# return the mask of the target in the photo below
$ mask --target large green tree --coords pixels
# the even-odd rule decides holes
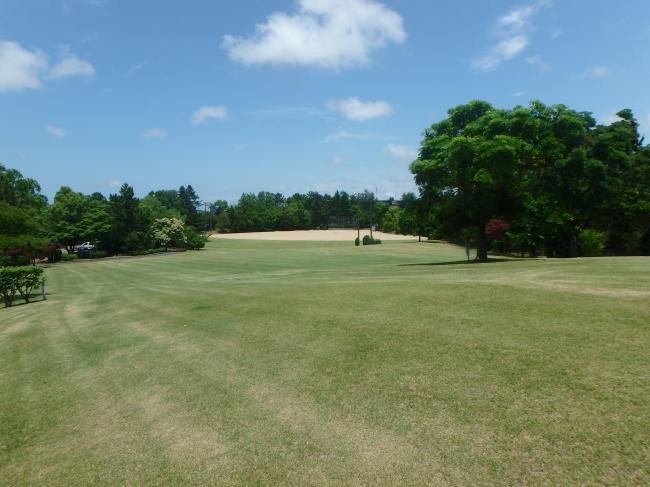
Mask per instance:
[[[485,228],[489,220],[504,220],[509,223],[510,246],[535,254],[542,251],[551,256],[574,256],[600,246],[593,239],[602,238],[604,246],[612,253],[639,253],[648,234],[648,151],[638,133],[638,125],[630,110],[619,111],[620,120],[608,126],[597,126],[592,114],[572,110],[563,105],[547,106],[534,100],[529,106],[505,110],[496,109],[486,102],[475,101],[449,110],[447,118],[425,130],[419,157],[411,166],[424,203],[434,216],[436,230],[442,237],[461,240],[474,235],[479,259],[486,260],[489,243]]]

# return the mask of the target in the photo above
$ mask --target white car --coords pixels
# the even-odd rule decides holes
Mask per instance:
[[[75,247],[75,251],[83,251],[81,252],[87,251],[91,251],[95,249],[95,245],[94,245],[89,242],[86,242],[82,244]]]

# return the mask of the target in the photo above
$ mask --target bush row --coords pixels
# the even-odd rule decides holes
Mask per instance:
[[[43,275],[43,268],[34,266],[21,266],[19,267],[0,267],[0,294],[2,295],[5,307],[11,306],[18,293],[28,304],[30,299],[31,293],[37,287],[43,285],[44,280]]]

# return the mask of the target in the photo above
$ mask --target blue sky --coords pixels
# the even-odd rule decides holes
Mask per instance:
[[[234,202],[243,191],[318,191],[378,189],[380,197],[415,189],[407,165],[415,155],[423,128],[444,117],[447,108],[478,98],[505,108],[537,99],[592,112],[605,123],[621,108],[631,108],[650,137],[650,2],[646,0],[463,1],[381,0],[201,0],[3,0],[0,4],[0,162],[38,180],[50,198],[62,184],[84,192],[114,192],[121,182],[129,182],[141,196],[150,190],[192,184],[204,200],[226,199]]]

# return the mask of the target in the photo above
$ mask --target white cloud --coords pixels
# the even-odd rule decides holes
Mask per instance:
[[[67,136],[67,131],[63,128],[55,126],[48,126],[47,125],[46,130],[49,134],[58,139],[62,139]]]
[[[281,12],[272,13],[263,24],[257,24],[255,34],[246,37],[224,36],[223,46],[228,52],[230,59],[247,64],[258,64],[267,63],[279,65],[317,66],[329,68],[338,68],[368,64],[372,52],[391,43],[401,44],[406,38],[400,15],[384,5],[374,0],[298,0],[298,11],[290,14]]]
[[[45,56],[40,50],[30,51],[23,48],[17,43],[8,41],[0,41],[0,92],[15,91],[19,91],[25,89],[36,89],[41,87],[40,74],[46,70],[48,64]]]
[[[356,97],[351,98],[332,100],[328,103],[328,107],[332,110],[337,111],[344,115],[348,119],[361,122],[390,115],[393,110],[390,104],[384,101],[362,101]]]
[[[410,146],[404,145],[388,144],[385,149],[398,160],[401,162],[410,162],[414,160],[418,157],[418,151]]]
[[[212,119],[225,119],[227,116],[227,112],[225,107],[221,106],[203,106],[196,110],[193,114],[191,119],[193,125],[197,125],[201,124],[207,120]]]
[[[528,44],[528,40],[526,36],[522,35],[517,35],[504,40],[492,47],[489,53],[482,57],[475,60],[474,67],[484,71],[492,71],[502,63],[511,59],[523,50]]]
[[[123,182],[117,179],[113,179],[109,181],[108,180],[107,186],[113,189],[119,189],[123,184]]]
[[[524,50],[529,44],[528,32],[533,18],[542,6],[547,5],[543,0],[530,5],[522,6],[515,8],[499,18],[496,24],[496,36],[500,40],[490,47],[484,55],[474,60],[472,64],[477,69],[484,71],[491,71],[497,68],[499,65],[512,59]]]
[[[91,63],[80,58],[66,49],[64,49],[64,53],[58,63],[54,65],[48,74],[48,77],[54,79],[63,79],[77,76],[88,77],[94,76],[95,70]]]
[[[607,68],[603,66],[599,65],[595,65],[584,70],[580,77],[583,78],[602,78],[608,76],[609,72]]]
[[[498,25],[501,29],[519,31],[524,28],[538,8],[534,5],[528,5],[516,8],[504,15],[498,19]]]
[[[518,91],[513,93],[513,96],[518,98],[523,96],[527,94],[527,92],[525,91]]]
[[[167,137],[167,132],[159,128],[152,128],[150,129],[149,129],[144,132],[144,136],[148,138],[156,138],[161,139]]]
[[[538,68],[542,72],[546,71],[551,68],[550,67],[542,58],[542,57],[538,55],[533,55],[535,56],[530,56],[526,58],[527,63]]]
[[[146,62],[144,62],[131,66],[128,70],[125,77],[130,77],[134,75],[137,72],[146,66]]]
[[[596,118],[598,122],[604,125],[609,125],[613,123],[621,120],[619,116],[613,111],[609,112],[611,113],[598,115],[594,118]]]
[[[650,114],[649,112],[646,116],[641,119],[639,123],[640,125],[640,133],[644,135],[646,138],[646,145],[649,141],[650,137]]]

